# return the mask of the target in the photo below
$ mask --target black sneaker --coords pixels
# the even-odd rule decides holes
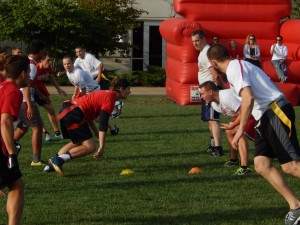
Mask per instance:
[[[226,167],[232,167],[239,166],[239,161],[238,160],[236,161],[230,161],[232,160],[228,161],[223,165]]]
[[[118,135],[119,131],[119,128],[115,126],[115,129],[114,130],[110,130],[112,136],[113,135]]]
[[[236,176],[243,176],[251,173],[253,171],[248,167],[245,169],[244,170],[241,166],[240,169],[239,167],[235,173]]]
[[[292,210],[291,209],[287,215],[286,214],[285,223],[287,225],[297,225],[299,223],[300,219],[300,209],[298,208],[299,209]]]
[[[209,147],[205,149],[205,152],[210,153],[211,153],[215,150],[213,149],[214,147],[210,145],[209,145]]]
[[[211,157],[217,158],[218,157],[222,157],[223,155],[223,148],[220,146],[216,146],[218,147],[213,147],[213,152],[211,153]]]
[[[16,154],[18,155],[21,150],[21,146],[19,142],[16,140],[14,140],[15,150],[16,148]]]
[[[60,176],[64,176],[64,174],[62,170],[62,165],[64,164],[64,160],[61,158],[57,156],[52,157],[50,160],[49,158],[49,163],[53,168]]]

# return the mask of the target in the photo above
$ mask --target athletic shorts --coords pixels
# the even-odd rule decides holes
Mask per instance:
[[[4,155],[3,151],[6,151],[5,147],[2,145],[5,145],[0,142],[0,189],[2,189],[9,186],[15,182],[20,178],[22,177],[21,171],[20,170],[18,166],[15,167],[11,169],[8,169],[7,165],[8,157],[7,151]],[[3,146],[4,148],[2,148]],[[2,152],[1,150],[2,149]]]
[[[21,106],[17,127],[21,128],[24,127],[31,127],[42,126],[42,121],[40,113],[37,105],[35,102],[31,102],[33,107],[33,117],[29,120],[27,116],[27,105],[24,101]]]
[[[93,137],[92,133],[87,122],[85,121],[84,120],[84,115],[82,111],[78,106],[64,116],[60,121],[61,129],[64,139],[71,139],[71,141],[75,144],[76,144],[89,139]],[[61,112],[65,109],[71,106],[73,104],[70,102],[64,102],[63,104],[60,112]],[[68,127],[75,124],[81,124],[78,127],[71,129]]]
[[[206,104],[205,100],[201,99],[201,120],[206,122],[209,121],[219,121],[219,118],[220,114],[211,107],[211,104]]]
[[[34,94],[34,101],[40,106],[42,106],[48,104],[47,101],[46,101],[41,98],[36,94]],[[50,96],[48,91],[46,91],[43,89],[39,89],[40,92],[46,96],[50,97],[48,96]]]
[[[295,113],[292,105],[285,100],[278,102],[278,104],[281,109],[291,122],[291,131],[290,131],[289,127],[285,125],[273,111],[270,107],[263,115],[259,121],[256,127],[255,142],[255,156],[265,156],[271,158],[277,158],[281,165],[295,160],[299,157],[300,153],[300,149],[297,137],[297,135],[294,123],[295,123]],[[291,132],[291,136],[289,137],[289,132]]]

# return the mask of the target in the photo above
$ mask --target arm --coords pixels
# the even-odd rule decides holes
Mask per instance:
[[[54,75],[49,75],[49,79],[52,84],[56,89],[59,95],[62,95],[66,97],[67,95],[67,93],[59,87],[59,86],[53,76]]]
[[[98,75],[95,81],[99,84],[101,80],[101,76],[103,71],[103,64],[102,61],[98,67]]]
[[[97,151],[93,156],[96,159],[98,159],[102,157],[104,153],[105,143],[107,130],[108,128],[108,123],[110,115],[110,114],[103,110],[101,110],[99,118],[99,127],[100,125],[99,130],[99,147]]]
[[[273,55],[275,47],[275,45],[274,43],[271,47],[270,52],[271,55]]]
[[[23,93],[25,100],[25,101],[27,105],[27,118],[30,120],[32,118],[33,114],[33,106],[31,101],[31,97],[30,94],[31,96],[30,90],[31,82],[33,81],[29,80],[28,85],[28,86],[23,88]]]
[[[13,118],[10,114],[4,113],[2,114],[1,115],[1,135],[7,150],[10,155],[15,154],[16,154],[15,147],[13,139],[14,139],[13,136],[14,131],[13,126]]]
[[[241,108],[241,112],[240,125],[232,141],[232,146],[236,146],[236,150],[237,149],[239,140],[243,135],[244,129],[251,114],[254,102],[254,96],[252,91],[250,87],[248,86],[249,87],[244,87],[240,92],[240,96],[242,97]]]
[[[209,70],[214,80],[217,85],[218,86],[223,89],[224,87],[224,83],[221,77],[218,73],[213,67],[209,67]]]
[[[248,58],[252,58],[251,57],[249,53],[249,45],[245,44],[247,45],[244,45],[243,51],[244,57]]]
[[[235,121],[228,124],[221,123],[220,127],[223,129],[228,130],[234,129],[235,127],[239,125],[241,116],[239,115],[241,114],[238,114],[235,120],[233,120]]]

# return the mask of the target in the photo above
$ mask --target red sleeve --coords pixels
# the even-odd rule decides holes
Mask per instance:
[[[18,90],[19,91],[14,91],[7,95],[5,98],[2,109],[1,110],[1,114],[5,113],[9,114],[14,117],[14,121],[16,121],[19,115],[20,108],[23,98],[22,93]]]

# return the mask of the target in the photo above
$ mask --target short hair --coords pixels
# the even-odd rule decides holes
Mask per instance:
[[[0,71],[3,71],[5,68],[6,63],[8,59],[8,58],[12,55],[6,52],[4,52],[0,54]]]
[[[201,30],[197,30],[193,31],[193,32],[191,36],[195,36],[198,35],[200,39],[205,38],[205,33]]]
[[[28,71],[29,69],[30,62],[29,58],[25,55],[10,55],[7,59],[7,61],[5,67],[5,74],[6,78],[17,79],[23,71]]]
[[[125,89],[126,88],[130,86],[130,84],[128,80],[124,78],[120,77],[122,78],[114,78],[116,79],[112,80],[111,84],[111,88],[110,89],[114,91],[119,92],[119,90],[121,87]]]
[[[198,86],[200,87],[198,88],[203,88],[208,91],[209,90],[217,91],[219,90],[216,84],[212,81],[206,81]]]
[[[73,60],[71,56],[67,55],[65,55],[62,60],[66,59],[70,59],[71,61],[72,63],[73,61]]]
[[[41,60],[45,60],[47,56],[48,57],[50,58],[53,56],[47,51],[46,51],[41,58]]]
[[[207,56],[209,60],[216,60],[222,62],[226,60],[231,58],[229,54],[228,49],[222,44],[215,44],[211,46],[210,47],[207,52]]]
[[[28,54],[37,54],[41,51],[45,49],[45,47],[44,43],[40,40],[33,40],[28,46],[27,50]]]

